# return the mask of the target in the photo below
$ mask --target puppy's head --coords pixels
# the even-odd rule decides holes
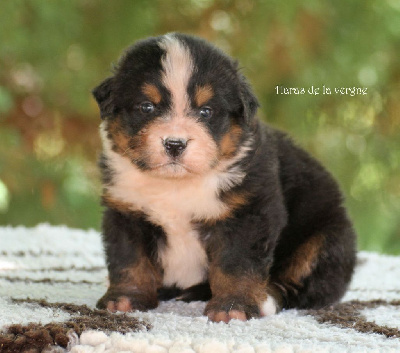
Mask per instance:
[[[140,41],[126,51],[112,77],[108,78],[93,90],[93,94],[99,105],[105,133],[102,138],[113,151],[129,159],[135,166],[143,171],[160,177],[171,178],[187,177],[206,173],[217,166],[223,161],[234,157],[251,129],[254,116],[258,106],[257,101],[244,77],[239,73],[235,62],[212,45],[198,38],[180,34],[169,34],[163,36]]]

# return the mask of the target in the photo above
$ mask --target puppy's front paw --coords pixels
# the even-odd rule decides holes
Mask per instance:
[[[136,310],[145,311],[154,308],[158,306],[158,302],[156,293],[148,293],[142,292],[135,290],[130,291],[125,289],[123,290],[116,288],[110,287],[103,297],[96,304],[97,308],[102,309],[106,309],[112,312],[120,311],[127,312]]]
[[[224,298],[213,297],[208,303],[205,310],[205,315],[207,315],[209,319],[214,322],[223,322],[227,323],[233,319],[237,319],[243,321],[249,320],[250,318],[257,317],[261,316],[260,310],[257,304],[249,301],[242,297],[241,298],[235,297],[222,297]]]

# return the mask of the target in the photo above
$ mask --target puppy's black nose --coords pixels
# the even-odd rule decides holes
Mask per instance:
[[[167,154],[175,158],[181,155],[185,149],[187,145],[187,140],[178,138],[166,138],[163,142],[163,144],[165,148]]]

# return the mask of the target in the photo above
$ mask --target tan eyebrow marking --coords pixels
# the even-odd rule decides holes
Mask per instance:
[[[204,86],[200,86],[196,87],[195,97],[195,101],[198,107],[202,106],[204,104],[210,100],[214,95],[214,93],[212,87],[208,84]]]
[[[158,88],[154,85],[149,83],[145,83],[142,88],[142,92],[154,103],[156,104],[160,103],[161,99],[161,94]]]

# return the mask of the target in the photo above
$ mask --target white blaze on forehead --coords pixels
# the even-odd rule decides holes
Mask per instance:
[[[187,89],[188,83],[193,71],[193,63],[191,55],[188,48],[177,38],[172,33],[163,37],[160,45],[166,52],[166,53],[162,60],[163,71],[163,82],[167,89],[171,92],[173,105],[174,115],[183,116],[184,112],[188,107],[188,98]]]

